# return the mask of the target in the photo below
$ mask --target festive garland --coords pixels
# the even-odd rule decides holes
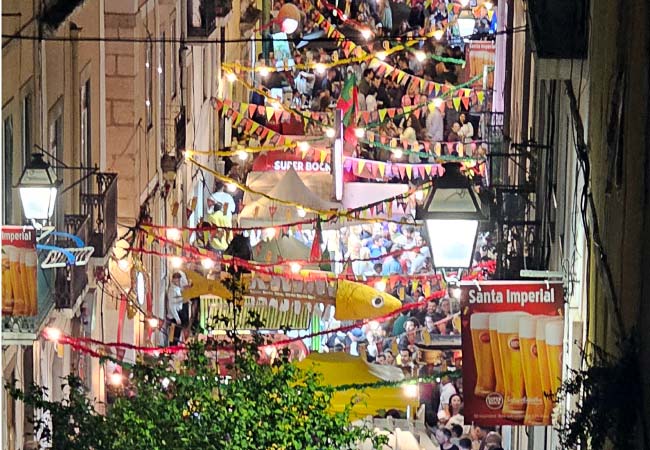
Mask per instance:
[[[276,203],[301,209],[307,212],[318,214],[322,220],[327,222],[339,220],[346,218],[352,218],[356,220],[366,220],[374,222],[395,222],[403,224],[408,222],[376,218],[374,219],[362,218],[361,213],[386,203],[395,201],[404,203],[404,210],[408,200],[417,190],[429,188],[433,182],[428,182],[416,189],[411,189],[405,193],[360,207],[344,211],[336,210],[318,210],[292,201],[276,198],[262,192],[254,190],[229,177],[223,175],[191,158],[187,160],[200,168],[209,172],[217,179],[227,184],[233,185],[242,190],[251,194],[268,199]]]

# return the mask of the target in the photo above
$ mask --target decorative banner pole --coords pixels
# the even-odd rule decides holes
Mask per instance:
[[[343,197],[343,158],[344,136],[344,130],[342,117],[343,117],[341,108],[337,108],[335,111],[334,123],[335,133],[335,138],[332,157],[332,168],[334,179],[334,197],[337,201],[341,201]]]

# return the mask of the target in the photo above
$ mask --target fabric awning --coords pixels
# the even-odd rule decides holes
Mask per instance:
[[[319,172],[299,174],[291,168],[285,172],[250,172],[247,179],[247,186],[254,191],[267,193],[271,197],[300,204],[313,209],[323,210],[340,209],[342,204],[329,201],[332,190],[332,174]],[[280,204],[264,197],[246,192],[244,199],[245,206],[239,216],[240,226],[270,226],[296,222],[315,217],[315,214],[308,214],[304,217],[299,217],[297,207]]]

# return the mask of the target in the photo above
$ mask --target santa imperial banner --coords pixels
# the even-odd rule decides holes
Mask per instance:
[[[2,314],[6,316],[37,316],[37,272],[36,233],[32,227],[14,226],[2,226]]]
[[[562,373],[562,353],[564,322],[562,315],[564,302],[562,282],[485,281],[476,283],[462,283],[461,289],[464,413],[466,421],[486,426],[505,425],[550,425],[554,404],[549,394],[556,393],[561,383]]]

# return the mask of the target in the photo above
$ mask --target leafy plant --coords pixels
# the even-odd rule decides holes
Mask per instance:
[[[641,400],[641,381],[638,363],[638,345],[632,334],[619,343],[619,352],[614,355],[597,346],[592,344],[588,352],[582,352],[587,364],[585,369],[570,369],[569,377],[562,384],[557,394],[557,401],[561,404],[573,395],[579,400],[560,420],[557,430],[562,448],[575,448],[580,445],[596,449],[604,448],[607,441],[615,448],[632,448],[637,435],[631,428],[638,424],[642,407]]]

